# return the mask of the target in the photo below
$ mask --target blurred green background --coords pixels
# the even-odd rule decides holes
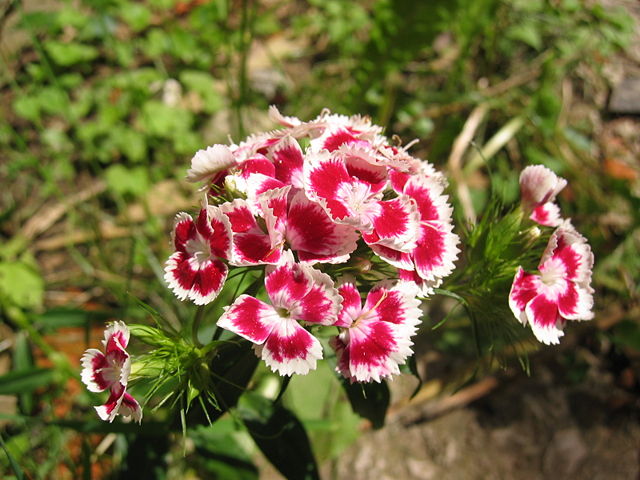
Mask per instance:
[[[341,114],[366,114],[405,142],[420,139],[411,151],[449,174],[449,191],[460,222],[481,216],[489,194],[489,181],[505,203],[518,202],[518,173],[527,164],[542,163],[570,181],[559,200],[563,212],[589,240],[595,253],[596,319],[562,340],[571,347],[558,350],[569,379],[580,383],[594,357],[637,403],[639,390],[640,172],[639,121],[609,114],[606,103],[612,86],[640,56],[631,52],[637,28],[629,2],[565,0],[372,0],[356,2],[337,0],[5,0],[0,3],[0,415],[3,450],[0,454],[0,475],[48,478],[166,478],[257,478],[246,437],[236,437],[231,419],[216,431],[196,430],[189,435],[189,456],[183,457],[181,436],[165,432],[161,423],[110,430],[93,419],[92,398],[78,386],[78,359],[84,349],[96,343],[105,320],[118,318],[142,323],[148,315],[134,299],[141,298],[172,322],[186,317],[189,310],[162,285],[162,264],[170,252],[169,231],[174,213],[197,206],[197,193],[183,179],[192,154],[200,148],[275,127],[265,114],[269,105],[307,121],[326,108]],[[318,404],[301,416],[314,434],[314,445],[321,460],[334,459],[357,437],[357,419],[331,394],[323,403],[310,385],[300,386]],[[474,356],[454,329],[436,333],[424,328],[423,350],[441,352],[441,362],[467,366]],[[214,454],[223,445],[237,445],[227,453],[237,463],[234,469]],[[310,398],[289,398],[293,407],[308,404]]]

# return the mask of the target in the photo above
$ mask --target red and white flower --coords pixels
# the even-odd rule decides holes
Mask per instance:
[[[546,344],[557,344],[563,335],[563,328],[568,320],[588,320],[593,318],[593,290],[590,285],[593,265],[593,254],[585,239],[566,220],[553,234],[540,262],[537,274],[528,273],[518,266],[509,297],[509,303],[512,311],[523,325],[530,325],[534,334],[539,341]]]
[[[530,218],[541,225],[550,226],[559,226],[562,221],[559,208],[554,202],[557,195],[567,184],[566,180],[558,176],[552,171],[542,165],[527,166],[521,173],[519,181],[520,185],[522,204],[526,211],[530,212]]]
[[[416,333],[422,314],[419,301],[416,297],[416,290],[407,284],[399,284],[392,286],[386,283],[380,284],[369,291],[363,307],[360,294],[353,283],[343,283],[338,290],[343,299],[342,306],[338,321],[335,325],[343,328],[342,332],[330,342],[338,357],[337,370],[345,377],[353,381],[365,382],[374,381],[379,382],[383,379],[399,373],[399,368],[413,352],[411,337]]]
[[[322,348],[320,342],[305,329],[300,323],[320,325],[331,325],[336,322],[341,300],[330,277],[308,265],[295,263],[291,251],[283,253],[282,262],[276,266],[267,266],[265,285],[271,304],[245,294],[239,296],[225,311],[218,321],[217,325],[253,342],[256,353],[274,371],[282,375],[305,374],[316,367],[317,360],[322,359]]]
[[[365,241],[394,248],[403,251],[408,251],[415,245],[419,226],[419,215],[414,201],[404,195],[390,200],[382,200],[383,192],[387,184],[387,173],[385,167],[373,165],[351,151],[338,150],[332,153],[324,151],[320,153],[308,155],[304,168],[305,192],[309,199],[320,204],[334,222],[352,226],[363,232]]]
[[[231,257],[232,232],[229,220],[219,208],[211,206],[205,206],[200,212],[195,222],[189,214],[181,213],[176,216],[173,234],[173,240],[176,250],[166,262],[164,278],[177,297],[182,300],[189,299],[198,305],[208,304],[219,294],[227,277],[228,267],[223,260],[227,260]]]
[[[87,349],[81,359],[82,368],[81,378],[89,390],[93,392],[101,392],[108,390],[110,394],[107,402],[103,405],[94,407],[102,420],[112,422],[116,415],[133,418],[136,422],[140,423],[142,419],[142,410],[139,404],[126,390],[130,373],[131,365],[130,357],[126,350],[130,336],[128,328],[121,320],[113,323],[105,330],[104,353],[96,349]]]
[[[353,227],[334,223],[321,206],[307,198],[303,191],[297,190],[290,194],[291,188],[287,186],[283,188],[268,191],[259,198],[266,224],[272,243],[278,245],[282,248],[286,245],[297,254],[298,259],[302,262],[315,263],[319,262],[332,263],[343,263],[347,261],[350,255],[356,248],[359,235]]]
[[[459,237],[453,232],[452,215],[452,209],[448,202],[447,196],[443,194],[444,184],[440,176],[415,175],[407,177],[403,176],[396,178],[394,185],[404,195],[410,198],[416,203],[419,214],[419,234],[414,248],[406,252],[380,245],[371,245],[372,250],[384,260],[398,268],[400,278],[417,284],[421,289],[423,295],[429,294],[432,288],[439,286],[443,279],[451,273],[455,267],[454,263],[460,250],[458,249]]]
[[[228,218],[233,232],[232,241],[232,253],[229,260],[232,265],[243,266],[263,264],[277,264],[280,260],[282,249],[282,245],[275,236],[271,236],[260,227],[247,201],[240,199],[220,205],[220,209]]]

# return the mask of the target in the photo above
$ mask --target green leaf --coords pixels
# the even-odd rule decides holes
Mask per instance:
[[[133,30],[137,32],[142,30],[150,24],[151,16],[151,12],[145,5],[133,2],[127,2],[126,7],[122,8],[119,13],[123,19],[131,28]]]
[[[200,95],[204,103],[203,110],[208,113],[214,113],[224,107],[224,102],[222,97],[216,89],[215,80],[209,73],[195,70],[185,70],[180,75],[180,82],[186,86],[190,90],[194,91]]]
[[[65,91],[56,87],[44,87],[39,91],[35,97],[39,102],[41,110],[52,115],[63,115],[65,114],[69,104],[67,95]]]
[[[167,138],[175,138],[181,136],[191,128],[192,120],[192,114],[184,109],[169,106],[155,100],[152,100],[145,103],[142,110],[142,117],[143,127],[149,134]]]
[[[113,139],[115,143],[126,157],[133,162],[141,162],[147,157],[147,144],[145,135],[137,130],[130,128],[124,128],[122,129],[118,129]]]
[[[107,169],[105,174],[108,187],[111,191],[121,195],[130,194],[136,196],[141,196],[149,190],[150,182],[147,169],[143,167],[127,168],[121,165],[113,165]]]
[[[47,386],[53,382],[54,372],[52,369],[37,368],[29,368],[31,369],[11,372],[4,375],[0,376],[0,395],[10,395],[31,392],[41,387]]]
[[[35,122],[37,121],[40,115],[40,103],[37,98],[31,95],[20,95],[15,98],[12,106],[15,113],[22,118]]]
[[[133,324],[129,324],[130,333],[144,343],[156,347],[169,346],[173,344],[173,341],[166,336],[162,331],[156,328],[145,325]]]
[[[188,432],[189,438],[193,440],[196,450],[193,458],[188,461],[195,463],[199,468],[207,473],[207,478],[222,478],[230,480],[255,480],[259,479],[257,467],[252,463],[250,455],[243,446],[242,440],[245,440],[246,433],[238,431],[235,421],[230,418],[224,418],[210,426],[200,426]]]
[[[36,308],[42,305],[44,293],[44,282],[42,278],[39,274],[32,266],[20,261],[12,262],[0,263],[0,298],[4,297],[17,306],[23,308]]]
[[[51,332],[63,327],[88,327],[92,321],[98,322],[107,320],[112,315],[106,311],[87,310],[64,307],[59,307],[48,310],[42,314],[34,315],[34,319],[39,325],[37,326],[47,332]]]
[[[318,468],[305,430],[302,424],[294,414],[279,403],[275,403],[255,393],[248,392],[242,397],[237,411],[255,442],[267,459],[289,480],[310,480],[319,479]]]
[[[385,419],[390,400],[390,391],[385,381],[378,383],[373,382],[369,383],[351,383],[345,379],[341,379],[342,385],[352,406],[353,411],[362,417],[368,419],[371,423],[374,429],[378,429],[384,426]]]
[[[70,66],[82,62],[88,62],[96,58],[99,54],[99,50],[92,46],[76,43],[64,43],[52,40],[50,40],[45,44],[45,48],[52,59],[57,65],[64,66]]]
[[[542,48],[543,42],[540,34],[540,30],[536,24],[532,22],[528,22],[526,23],[521,23],[513,25],[507,32],[508,37],[514,40],[520,41],[528,45],[538,51]]]
[[[5,453],[12,469],[15,475],[17,480],[21,480],[24,479],[24,474],[17,462],[14,458],[5,444],[3,439],[0,434],[0,445]]]

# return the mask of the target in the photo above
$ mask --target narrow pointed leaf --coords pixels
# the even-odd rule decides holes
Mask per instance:
[[[352,383],[342,378],[342,385],[352,406],[353,411],[362,417],[370,421],[374,429],[378,429],[384,426],[385,419],[390,400],[390,391],[385,381],[378,383],[373,382],[369,383]]]
[[[276,403],[255,393],[248,393],[243,396],[239,405],[238,412],[253,439],[262,452],[267,458],[280,472],[287,480],[320,480],[317,466],[306,431],[298,418],[280,403]]]

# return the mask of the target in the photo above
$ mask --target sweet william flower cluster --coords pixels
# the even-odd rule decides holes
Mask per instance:
[[[196,215],[177,214],[172,235],[174,250],[165,264],[164,280],[179,299],[197,305],[202,318],[203,307],[217,300],[234,270],[257,271],[255,283],[238,291],[216,320],[217,326],[251,342],[255,353],[273,371],[281,375],[308,374],[327,353],[317,333],[330,331],[331,339],[324,345],[335,353],[337,374],[349,382],[381,382],[394,376],[413,353],[413,340],[422,320],[421,302],[438,287],[448,288],[452,296],[478,308],[478,319],[483,315],[495,323],[493,304],[509,305],[516,318],[543,344],[558,343],[567,321],[593,318],[592,253],[588,243],[561,214],[555,199],[567,182],[542,165],[526,167],[520,176],[521,206],[509,214],[473,226],[466,239],[466,264],[442,286],[453,271],[460,252],[460,240],[453,227],[452,208],[445,193],[446,178],[431,165],[412,156],[405,147],[391,141],[367,117],[334,115],[326,110],[309,122],[284,116],[273,106],[269,114],[281,128],[249,137],[239,144],[215,145],[194,154],[186,179],[201,185],[203,203]],[[141,422],[142,409],[127,391],[130,373],[129,328],[121,321],[110,324],[105,333],[104,352],[90,348],[82,358],[82,380],[92,392],[110,392],[106,403],[95,408],[101,418],[110,422],[119,414]],[[158,354],[141,367],[186,375],[184,397],[190,399],[207,390],[211,375],[208,364],[217,342],[199,348],[195,318],[190,341],[143,325],[136,328]],[[555,228],[535,270],[531,268],[530,246],[542,253],[544,229]],[[486,267],[504,275],[488,279]],[[502,222],[516,229],[492,228]]]
[[[338,371],[351,381],[379,381],[399,372],[399,367],[411,354],[411,337],[416,332],[421,313],[417,296],[427,294],[452,272],[459,251],[457,234],[453,233],[452,210],[444,194],[445,180],[432,166],[411,156],[406,149],[392,144],[368,118],[336,115],[326,111],[310,123],[283,116],[273,106],[270,114],[283,128],[249,137],[239,145],[215,145],[194,155],[187,179],[202,183],[207,198],[196,219],[184,213],[177,216],[174,229],[175,252],[166,264],[165,279],[177,296],[203,306],[214,300],[223,288],[230,267],[253,267],[264,270],[265,300],[244,293],[226,308],[216,325],[254,342],[256,354],[274,371],[284,375],[309,373],[323,356],[322,344],[310,332],[312,325],[335,326],[339,333],[331,342],[338,356]],[[357,280],[348,280],[348,274],[357,275],[363,267],[379,262],[379,282],[373,285],[362,307]]]
[[[538,272],[528,273],[522,267],[518,267],[509,296],[509,304],[514,315],[525,325],[529,324],[536,338],[541,342],[547,344],[557,344],[564,334],[563,329],[569,320],[589,320],[593,318],[593,290],[590,284],[594,259],[591,249],[585,238],[576,231],[569,220],[561,218],[559,207],[553,202],[556,196],[567,184],[566,180],[558,177],[552,171],[541,165],[526,167],[520,175],[520,185],[523,207],[533,221],[545,226],[557,226],[551,237],[538,266]]]

